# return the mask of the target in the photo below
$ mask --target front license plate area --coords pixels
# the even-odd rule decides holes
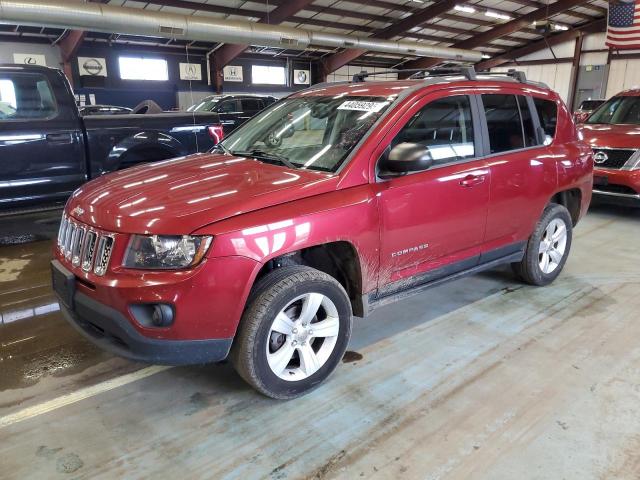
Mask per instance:
[[[74,304],[73,300],[76,288],[76,284],[75,275],[62,266],[57,260],[53,260],[51,264],[52,270],[52,286],[60,301],[69,309],[73,309]]]
[[[608,178],[603,176],[594,176],[593,181],[593,185],[596,186],[607,186],[608,184]]]

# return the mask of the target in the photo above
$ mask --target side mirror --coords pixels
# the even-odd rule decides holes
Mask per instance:
[[[400,143],[391,149],[379,167],[381,171],[380,177],[384,178],[393,176],[406,174],[412,172],[425,170],[429,168],[433,165],[433,159],[428,147],[417,143]]]

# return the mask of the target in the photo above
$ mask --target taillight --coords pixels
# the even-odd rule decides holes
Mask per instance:
[[[216,144],[223,140],[224,136],[224,131],[222,126],[220,125],[214,125],[208,127],[208,132],[210,137]]]

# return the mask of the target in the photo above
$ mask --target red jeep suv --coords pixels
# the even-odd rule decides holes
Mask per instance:
[[[534,285],[547,285],[559,275],[569,255],[573,227],[589,207],[592,185],[592,152],[578,139],[571,114],[556,94],[543,85],[527,81],[522,74],[476,75],[473,69],[461,69],[462,74],[440,74],[399,81],[322,84],[294,94],[272,105],[226,138],[212,152],[137,167],[105,175],[74,192],[65,209],[52,263],[53,284],[67,320],[97,345],[128,358],[156,363],[188,364],[218,361],[229,356],[241,376],[257,390],[276,399],[292,398],[315,388],[333,371],[342,358],[351,335],[352,315],[363,316],[375,308],[443,282],[508,263],[523,280]]]
[[[596,199],[602,202],[640,207],[640,89],[635,89],[622,92],[613,97],[595,111],[580,128],[580,132],[593,149],[595,166],[593,194]]]

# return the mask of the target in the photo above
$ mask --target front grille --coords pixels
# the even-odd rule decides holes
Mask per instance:
[[[600,168],[621,169],[636,152],[636,150],[630,149],[593,149],[595,166]],[[602,158],[600,161],[598,157]]]
[[[94,273],[100,276],[104,275],[106,272],[111,254],[113,245],[113,238],[108,236],[100,236],[98,243],[97,251],[94,269]]]
[[[96,231],[64,215],[63,215],[58,235],[58,247],[61,253],[67,261],[71,262],[74,267],[81,266],[82,270],[88,272],[92,270],[96,275],[101,276],[105,274],[107,270],[113,248],[114,240],[114,236]]]

